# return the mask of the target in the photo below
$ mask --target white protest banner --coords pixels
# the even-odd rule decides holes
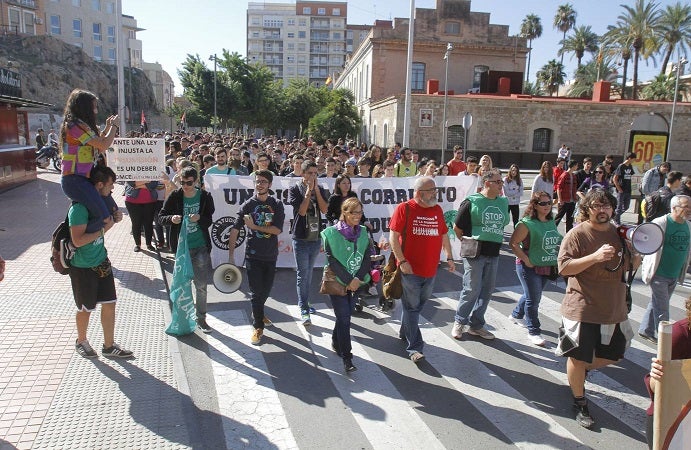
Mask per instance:
[[[163,139],[132,138],[116,138],[113,143],[112,147],[107,151],[108,165],[115,171],[118,181],[158,180],[165,169],[165,145]]]
[[[205,186],[214,199],[215,211],[210,232],[212,243],[212,267],[228,261],[228,238],[230,229],[237,218],[239,206],[254,194],[253,177],[228,175],[206,175]],[[413,186],[416,178],[351,178],[352,188],[362,203],[365,216],[371,225],[375,243],[383,234],[388,240],[390,219],[397,205],[413,197]],[[440,177],[434,178],[438,189],[438,203],[443,210],[456,259],[460,256],[460,244],[452,230],[457,211],[461,201],[466,197],[472,182],[468,177]],[[295,267],[290,229],[293,218],[293,209],[289,203],[289,190],[292,185],[302,182],[301,178],[274,177],[270,194],[283,203],[285,211],[285,221],[278,239],[279,255],[276,267]],[[243,227],[236,242],[235,260],[239,264],[244,258],[245,248],[245,231]],[[333,193],[334,179],[319,178],[318,183]],[[324,265],[323,255],[315,262],[315,267]],[[446,259],[440,255],[440,261]]]

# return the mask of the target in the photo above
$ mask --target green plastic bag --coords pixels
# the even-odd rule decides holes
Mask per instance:
[[[188,217],[185,216],[182,222],[178,242],[173,273],[173,279],[170,288],[171,311],[172,317],[171,323],[166,330],[167,334],[178,336],[186,335],[194,332],[197,326],[196,319],[196,310],[192,293],[192,288],[191,284],[194,274],[187,242],[187,233]]]

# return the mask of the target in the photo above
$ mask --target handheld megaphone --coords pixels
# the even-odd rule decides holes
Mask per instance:
[[[621,225],[616,229],[621,237],[630,241],[634,249],[640,254],[645,255],[656,253],[660,248],[664,241],[664,234],[662,230],[657,224],[651,222],[647,222],[637,226],[631,226]]]
[[[220,292],[226,294],[232,293],[238,289],[242,281],[242,275],[239,269],[235,265],[228,263],[223,263],[214,270],[213,277],[213,283],[216,289]]]

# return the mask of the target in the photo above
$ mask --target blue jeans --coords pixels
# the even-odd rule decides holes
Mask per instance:
[[[613,219],[615,223],[620,224],[621,222],[621,217],[624,212],[629,209],[631,197],[631,193],[623,193],[617,193],[617,207],[614,214]]]
[[[538,309],[544,287],[547,282],[547,278],[536,274],[534,268],[527,267],[522,264],[516,264],[516,272],[520,283],[524,292],[512,313],[513,317],[519,319],[524,318],[530,335],[540,335],[541,333]]]
[[[406,349],[410,355],[416,352],[422,352],[424,344],[419,327],[419,316],[422,309],[427,300],[431,297],[435,277],[427,278],[412,274],[402,274],[402,286],[403,290],[401,300],[402,311],[401,318],[401,325],[399,337],[407,339],[408,345]]]
[[[88,178],[80,175],[61,176],[61,186],[65,195],[73,201],[80,203],[86,207],[89,213],[90,220],[87,225],[86,232],[91,233],[101,230],[104,226],[103,221],[112,215],[112,212],[117,211],[118,208],[111,195],[106,197],[102,197]]]
[[[309,292],[312,280],[312,276],[315,262],[321,247],[321,240],[312,241],[292,239],[293,251],[296,263],[297,273],[297,288],[298,302],[301,312],[308,312],[309,304]]]
[[[463,325],[469,325],[471,329],[479,329],[484,327],[485,323],[484,315],[487,309],[495,284],[499,257],[478,256],[475,258],[463,258],[464,275],[463,276],[463,284],[455,317],[455,321]]]
[[[332,335],[332,343],[338,354],[344,358],[352,358],[352,350],[350,330],[351,318],[351,314],[357,298],[352,292],[348,292],[345,296],[330,295],[331,302],[335,313],[336,319]]]
[[[657,337],[658,325],[660,321],[669,321],[669,303],[677,283],[677,279],[654,275],[650,282],[651,294],[651,300],[648,304],[639,328],[639,332],[648,336]]]
[[[264,305],[269,295],[273,285],[275,275],[276,261],[265,261],[251,258],[247,258],[245,264],[250,291],[250,298],[252,309],[253,327],[256,329],[263,329],[264,325],[263,321],[264,317]]]
[[[210,280],[210,275],[213,271],[211,263],[210,253],[208,248],[206,246],[202,247],[194,248],[189,249],[190,257],[194,273],[193,279],[196,292],[195,299],[197,319],[205,320],[207,309],[207,286]]]

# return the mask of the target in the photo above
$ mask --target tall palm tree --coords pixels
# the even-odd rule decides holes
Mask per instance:
[[[576,22],[576,18],[577,14],[572,5],[568,3],[559,6],[553,22],[553,27],[558,29],[563,32],[563,39],[562,41],[566,39],[566,33],[575,26]],[[561,63],[563,66],[563,52],[561,58]]]
[[[550,96],[553,96],[554,92],[557,92],[559,87],[564,81],[566,75],[564,71],[564,65],[554,59],[552,59],[537,72],[537,81],[546,89]]]
[[[564,53],[573,52],[577,58],[578,66],[580,68],[583,56],[586,51],[593,54],[599,51],[599,36],[595,33],[591,31],[591,26],[581,26],[574,29],[574,33],[564,40],[560,41],[562,46],[557,55],[563,56]]]
[[[526,83],[529,83],[529,78],[531,58],[532,48],[532,41],[541,36],[543,30],[540,17],[534,14],[530,14],[526,16],[521,24],[520,31],[520,36],[529,40],[529,45],[528,62],[526,72]]]
[[[637,100],[638,74],[638,66],[641,56],[646,59],[656,52],[659,47],[658,38],[658,32],[660,12],[658,8],[658,4],[652,1],[648,2],[645,0],[636,0],[634,6],[620,5],[624,9],[624,13],[618,16],[618,20],[623,26],[628,28],[628,33],[631,39],[631,44],[634,50],[633,57],[633,79],[632,98]]]
[[[629,33],[628,27],[624,26],[621,22],[617,22],[617,24],[608,26],[608,30],[603,37],[602,41],[604,54],[618,61],[622,66],[621,99],[627,98],[626,91],[626,83],[628,71],[628,64],[633,52],[632,39]]]
[[[691,5],[687,4],[683,5],[679,2],[674,5],[667,5],[666,9],[661,13],[659,25],[662,42],[661,42],[664,47],[664,57],[661,67],[660,74],[664,74],[666,68],[674,49],[678,45],[679,54],[687,54],[687,49],[686,44],[691,42]]]
[[[595,82],[602,80],[611,82],[614,90],[618,90],[616,71],[614,67],[609,59],[604,59],[600,62],[598,58],[590,61],[583,65],[580,65],[576,70],[574,82],[567,94],[568,97],[583,98],[591,98],[593,94]]]

